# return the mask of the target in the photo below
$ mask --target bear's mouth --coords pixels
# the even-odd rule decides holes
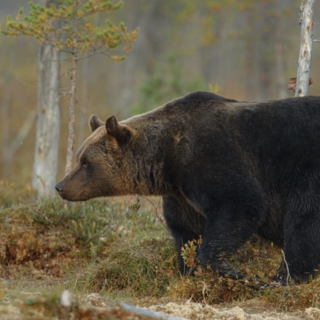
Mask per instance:
[[[68,194],[64,193],[65,192],[60,192],[58,191],[59,196],[64,200],[65,200],[73,202],[84,201],[88,200],[87,198],[83,196],[83,191],[80,191],[77,195],[73,197],[69,197]]]

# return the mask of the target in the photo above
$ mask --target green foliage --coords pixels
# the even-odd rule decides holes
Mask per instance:
[[[198,79],[185,79],[182,73],[182,66],[178,59],[173,54],[167,58],[166,62],[158,63],[154,75],[146,79],[141,86],[141,100],[139,101],[130,108],[131,114],[134,115],[151,110],[169,100],[185,94],[187,92],[199,90],[205,90],[206,87],[202,81]]]
[[[118,26],[107,20],[105,26],[98,26],[94,24],[92,18],[95,14],[112,12],[121,8],[122,2],[115,4],[109,0],[91,0],[85,1],[77,0],[76,4],[70,0],[62,0],[60,5],[56,6],[52,5],[47,8],[29,1],[29,5],[31,9],[29,15],[24,17],[24,22],[19,22],[23,15],[23,8],[20,9],[15,22],[9,15],[7,19],[6,28],[2,30],[3,34],[9,37],[15,37],[21,35],[35,38],[41,43],[47,41],[54,45],[57,50],[61,50],[72,53],[76,53],[81,58],[92,54],[103,53],[108,49],[114,49],[125,43],[124,51],[127,52],[131,49],[130,43],[136,40],[138,33],[138,29],[128,32],[126,27],[123,22]],[[112,55],[111,58],[117,61],[123,61],[125,56]]]

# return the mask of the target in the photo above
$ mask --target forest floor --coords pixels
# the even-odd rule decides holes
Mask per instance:
[[[175,248],[163,221],[159,199],[130,198],[122,199],[104,199],[66,205],[60,198],[35,200],[35,196],[31,188],[0,182],[0,319],[147,319],[147,316],[134,316],[120,302],[177,317],[189,319],[320,319],[320,276],[307,284],[296,284],[292,282],[288,287],[272,286],[258,290],[250,285],[220,277],[211,271],[200,266],[196,267],[196,277],[179,275]],[[230,260],[231,264],[249,276],[259,275],[265,282],[270,282],[268,277],[275,274],[281,261],[281,249],[256,239],[248,243]],[[185,247],[185,255],[190,265],[197,265],[197,259],[194,254],[199,242],[199,238]]]

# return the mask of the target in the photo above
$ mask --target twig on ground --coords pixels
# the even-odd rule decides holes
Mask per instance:
[[[290,285],[289,284],[289,280],[290,282],[291,276],[289,270],[288,264],[285,257],[285,254],[283,250],[281,250],[282,252],[283,258],[286,268],[287,272],[286,281],[286,286]]]
[[[134,313],[132,314],[145,317],[149,317],[150,319],[169,320],[188,320],[185,318],[180,318],[174,317],[157,312],[136,307],[127,304],[121,303],[120,304],[121,309],[127,312]]]

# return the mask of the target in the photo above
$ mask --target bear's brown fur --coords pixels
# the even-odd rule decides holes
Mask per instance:
[[[179,256],[180,271],[185,270],[180,252],[183,244],[202,235],[203,242],[199,252],[200,261],[223,274],[242,279],[242,274],[229,266],[225,260],[255,233],[283,248],[291,275],[304,279],[315,273],[320,261],[320,97],[294,98],[263,103],[238,102],[208,92],[195,92],[170,102],[155,110],[118,123],[113,116],[104,123],[95,116],[90,117],[90,126],[93,133],[83,144],[77,154],[77,166],[56,186],[62,198],[72,201],[84,201],[95,197],[134,194],[163,196],[164,218],[175,240]]]

